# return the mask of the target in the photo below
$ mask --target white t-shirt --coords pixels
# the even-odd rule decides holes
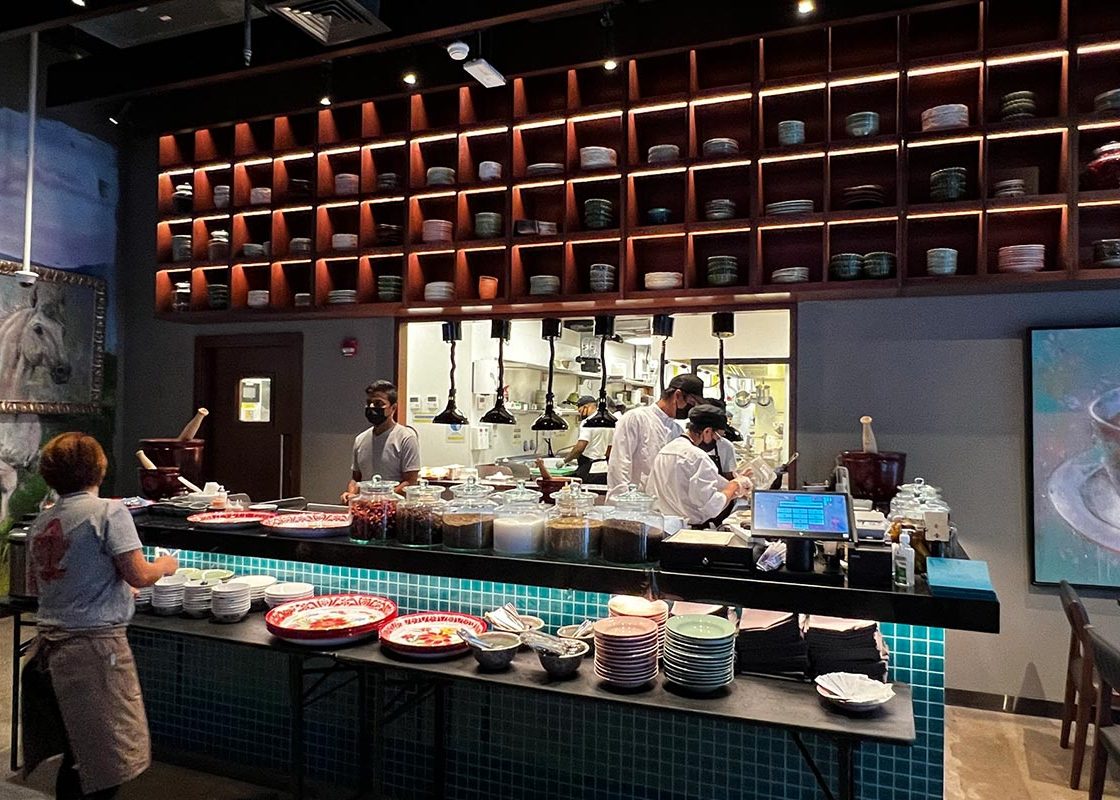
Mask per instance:
[[[608,428],[588,428],[585,423],[580,425],[578,441],[588,442],[582,455],[594,461],[599,461],[606,458],[608,448],[612,444],[614,429]]]
[[[679,435],[681,430],[676,421],[664,413],[656,403],[626,412],[615,427],[611,453],[608,466],[608,486],[612,489],[617,486],[632,483],[643,490],[654,459],[663,446]]]
[[[354,443],[352,465],[352,471],[360,473],[363,480],[370,480],[376,475],[387,481],[403,481],[404,473],[419,470],[421,466],[418,435],[411,427],[397,423],[379,435],[375,435],[372,426],[357,436]]]
[[[716,452],[720,460],[720,473],[734,473],[737,463],[736,455],[733,444],[725,438],[721,438],[716,441]]]
[[[646,485],[645,491],[656,498],[655,507],[663,514],[683,517],[690,525],[699,525],[716,516],[726,507],[729,499],[721,492],[729,483],[717,471],[714,463],[709,455],[697,447],[688,438],[681,436],[664,446],[654,459]]]

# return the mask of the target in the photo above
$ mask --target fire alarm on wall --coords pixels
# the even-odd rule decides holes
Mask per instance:
[[[351,337],[343,339],[340,345],[340,351],[342,356],[348,358],[353,357],[356,355],[358,348],[358,339]]]

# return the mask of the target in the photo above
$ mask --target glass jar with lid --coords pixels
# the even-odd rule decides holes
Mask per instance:
[[[396,518],[398,502],[402,499],[395,491],[396,482],[382,480],[380,475],[375,475],[372,480],[359,483],[359,494],[351,499],[349,504],[352,521],[350,537],[352,541],[365,542],[390,539],[396,536]]]
[[[443,490],[441,486],[430,485],[426,479],[421,478],[417,484],[407,487],[405,491],[405,498],[397,506],[397,539],[400,544],[413,547],[433,547],[441,544],[443,539],[442,522],[442,515],[445,504],[442,499]]]
[[[631,564],[656,560],[658,548],[664,533],[664,517],[654,509],[655,498],[638,490],[634,484],[617,487],[608,494],[608,500],[614,504],[613,510],[604,515],[601,544],[601,553],[604,559],[612,562]]]
[[[498,494],[502,504],[498,509],[494,522],[493,548],[495,553],[511,555],[538,555],[544,551],[544,532],[547,516],[547,508],[541,503],[542,493],[525,487],[524,481],[519,481],[516,488]]]
[[[572,479],[562,490],[553,494],[554,507],[549,516],[545,532],[546,553],[550,556],[566,560],[585,561],[598,554],[603,526],[603,522],[594,511],[595,495],[591,492],[584,490],[580,479]]]
[[[464,483],[450,488],[454,498],[446,504],[443,513],[443,538],[445,547],[458,550],[480,551],[490,549],[493,545],[494,522],[497,503],[490,497],[492,490],[488,487],[479,484],[477,478],[470,476]]]

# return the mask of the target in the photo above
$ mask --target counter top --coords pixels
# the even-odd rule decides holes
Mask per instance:
[[[597,592],[649,595],[663,598],[848,617],[940,628],[995,633],[1001,628],[999,600],[963,599],[933,596],[922,579],[914,589],[878,589],[799,583],[791,575],[688,573],[663,570],[656,565],[628,566],[599,561],[581,563],[434,549],[407,548],[393,543],[357,544],[344,537],[321,539],[299,539],[266,534],[258,530],[223,532],[199,528],[177,518],[142,515],[135,520],[142,541],[147,545],[223,554],[323,564]]]

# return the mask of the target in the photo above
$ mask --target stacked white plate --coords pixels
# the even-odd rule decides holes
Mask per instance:
[[[704,615],[682,615],[673,617],[668,623],[663,656],[664,673],[668,681],[690,691],[701,692],[715,691],[733,682],[734,678],[736,625],[721,617]]]
[[[765,214],[770,215],[812,213],[814,210],[814,201],[810,199],[799,199],[793,200],[774,202],[766,204],[765,209]]]
[[[264,597],[266,605],[271,608],[286,602],[311,598],[314,594],[314,587],[311,583],[297,582],[283,582],[274,584],[266,588]]]
[[[967,105],[961,104],[945,104],[932,107],[922,112],[921,117],[922,131],[933,131],[967,127],[969,123],[969,110]]]
[[[424,300],[430,302],[438,302],[442,301],[453,300],[455,295],[454,283],[447,281],[433,281],[426,284],[424,288]]]
[[[453,221],[437,219],[429,219],[422,222],[422,241],[426,243],[441,242],[450,242],[453,237]]]
[[[581,169],[594,169],[612,167],[617,166],[617,152],[613,148],[596,146],[586,146],[579,149]]]
[[[331,239],[333,249],[342,251],[355,250],[358,246],[358,235],[351,233],[334,233]]]
[[[771,279],[772,283],[795,283],[808,282],[810,275],[810,271],[808,267],[804,266],[796,266],[777,269],[772,272]]]
[[[526,170],[527,177],[538,177],[550,175],[561,174],[564,172],[564,165],[559,162],[536,162],[538,163],[529,164]]]
[[[680,158],[680,149],[678,145],[674,144],[658,144],[650,147],[647,152],[647,161],[651,164],[664,163],[676,161]]]
[[[731,219],[735,217],[737,211],[737,207],[734,200],[727,198],[718,198],[706,201],[704,205],[705,213],[705,219],[710,221]]]
[[[253,187],[250,191],[250,204],[255,205],[259,205],[271,203],[272,197],[272,189],[269,187]]]
[[[681,288],[683,285],[683,273],[679,272],[649,272],[644,277],[644,287],[649,290]]]
[[[232,582],[218,584],[212,587],[211,596],[211,614],[216,621],[223,622],[236,622],[242,619],[250,610],[252,603],[250,585],[242,580],[230,581]]]
[[[554,295],[559,293],[560,289],[560,277],[552,275],[534,275],[529,278],[530,284],[529,295]]]
[[[721,157],[738,155],[740,151],[739,144],[735,138],[719,137],[705,140],[702,146],[702,153],[705,158]]]
[[[360,175],[352,173],[340,173],[335,175],[334,181],[335,195],[351,195],[358,194],[360,189]]]
[[[270,294],[269,290],[249,290],[247,294],[247,305],[251,308],[264,308],[268,306],[269,302]]]
[[[151,601],[152,608],[156,614],[168,616],[179,614],[183,609],[184,588],[187,582],[187,578],[179,575],[161,577],[154,585]]]
[[[1026,181],[1023,179],[1008,179],[995,182],[994,187],[994,197],[1016,197],[1025,195]]]
[[[153,592],[153,586],[147,586],[139,589],[134,597],[135,605],[138,610],[146,610],[151,607]]]
[[[250,590],[250,600],[254,606],[264,607],[265,593],[267,589],[277,583],[277,579],[275,576],[259,574],[237,577],[236,581],[247,585]]]
[[[203,618],[209,615],[211,604],[211,591],[217,581],[192,580],[185,583],[183,598],[183,610],[188,616],[196,618]]]
[[[657,624],[649,619],[634,617],[613,617],[596,622],[593,627],[594,635],[594,668],[596,676],[613,686],[620,688],[637,688],[650,682],[658,674],[658,659],[659,645]]]
[[[664,645],[666,633],[666,626],[669,616],[669,605],[663,600],[651,601],[638,596],[614,595],[607,604],[610,617],[629,617],[649,619],[658,626],[658,641],[660,647]]]
[[[328,293],[327,303],[332,305],[341,304],[353,304],[357,303],[357,291],[349,289],[342,289],[338,290],[333,290]]]
[[[942,276],[956,274],[958,261],[958,251],[954,248],[931,248],[926,251],[926,274]]]
[[[1045,244],[1027,244],[1001,247],[998,252],[998,268],[1000,272],[1022,273],[1042,271],[1045,267]]]

